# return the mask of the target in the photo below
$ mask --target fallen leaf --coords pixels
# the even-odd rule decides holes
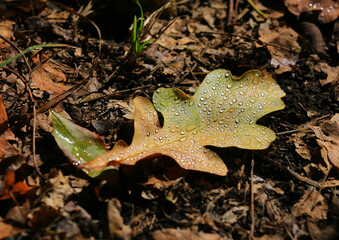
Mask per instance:
[[[161,88],[157,90],[153,96],[153,100],[156,111],[148,99],[141,97],[134,98],[135,107],[134,136],[130,147],[122,140],[118,141],[112,150],[97,157],[93,160],[83,165],[79,164],[85,171],[100,171],[108,165],[118,163],[132,165],[140,160],[158,155],[165,155],[174,159],[182,168],[212,173],[219,175],[226,175],[227,169],[221,158],[214,152],[203,146],[229,147],[233,146],[246,149],[266,149],[275,138],[274,132],[266,127],[254,124],[259,118],[271,112],[284,108],[284,104],[281,99],[285,94],[273,79],[262,77],[260,72],[256,70],[249,71],[238,78],[234,78],[228,70],[216,70],[208,74],[194,96],[190,97],[179,89],[173,88],[169,89]],[[157,111],[161,112],[164,118],[164,126],[160,126]]]
[[[12,196],[23,195],[27,193],[31,188],[32,187],[28,187],[25,183],[21,182],[19,182],[15,183],[15,175],[14,171],[10,170],[6,173],[6,175],[4,181],[4,183],[5,185],[2,193],[0,193],[0,200],[3,200],[12,198]]]
[[[247,212],[249,211],[249,207],[247,206],[234,206],[233,208],[229,210],[224,214],[223,214],[222,218],[222,222],[226,223],[233,224],[238,221],[242,218],[246,216]]]
[[[18,228],[4,222],[0,221],[0,239],[4,239],[9,237],[26,231],[25,229]]]
[[[334,84],[337,82],[339,82],[339,66],[332,67],[330,66],[325,62],[319,62],[315,67],[314,69],[319,72],[323,72],[323,73],[327,74],[327,75],[326,79],[321,79],[319,80],[322,85],[325,85],[330,83]]]
[[[13,147],[14,146],[7,141],[11,140],[15,140],[15,136],[14,135],[9,128],[8,124],[8,120],[6,110],[4,105],[3,102],[2,96],[0,94],[0,163],[4,158],[8,158],[14,156],[19,155],[19,153],[17,149]]]
[[[317,54],[319,57],[324,58],[328,58],[329,56],[327,52],[328,48],[325,42],[322,34],[320,30],[316,24],[310,22],[304,21],[300,24],[300,27],[303,34],[307,39],[313,52]]]
[[[336,223],[322,223],[320,220],[319,222],[312,219],[307,219],[307,227],[309,231],[311,239],[314,240],[330,240],[337,239],[338,235],[338,227]]]
[[[292,70],[290,65],[294,66],[299,58],[299,52],[302,50],[298,43],[298,34],[291,28],[286,26],[278,27],[270,30],[269,22],[264,23],[260,24],[259,31],[260,38],[259,39],[263,42],[269,44],[273,44],[277,46],[267,45],[267,48],[272,56],[271,63],[274,67],[279,67],[275,72],[279,74],[288,71]],[[295,52],[295,53],[286,50],[284,49],[289,49]]]
[[[64,208],[65,202],[65,201],[73,192],[73,190],[68,181],[63,175],[61,171],[60,171],[56,173],[55,172],[56,176],[49,178],[44,187],[41,191],[40,195],[41,199],[41,203],[43,203],[47,206],[51,207],[57,210],[60,209]]]
[[[220,240],[224,239],[223,237],[215,233],[206,233],[188,229],[178,229],[171,228],[167,229],[157,230],[150,235],[150,239],[153,240],[179,240],[177,239],[184,240]]]
[[[108,202],[107,211],[108,226],[111,238],[111,239],[115,239],[128,240],[132,238],[132,229],[127,225],[123,224],[123,219],[120,213],[121,211],[121,205],[118,199],[114,198],[115,199],[112,199]]]
[[[320,0],[322,1],[316,0],[283,0],[285,4],[285,5],[290,12],[297,16],[304,12],[319,11],[318,20],[322,23],[327,23],[336,20],[339,16],[339,6],[337,1],[335,0]]]
[[[317,138],[317,143],[326,151],[328,160],[333,164],[333,166],[339,169],[339,113],[338,113],[331,119],[332,120],[325,123],[324,123],[322,127],[314,127],[316,126],[311,127],[314,132],[315,133]]]
[[[298,217],[304,214],[308,215],[312,218],[316,220],[323,220],[327,219],[327,217],[328,207],[324,198],[319,192],[315,191],[311,188],[309,188],[309,189],[296,204],[292,207],[292,212],[295,217]]]
[[[13,36],[13,29],[15,22],[7,20],[3,21],[0,21],[0,35],[6,39],[10,41]],[[0,49],[2,49],[10,45],[2,39],[0,39]],[[3,58],[2,60],[4,60]]]
[[[60,82],[62,82],[66,81],[66,77],[62,71],[57,69],[55,64],[53,64],[48,61],[45,63],[36,70],[32,72],[32,80],[31,87],[33,88],[37,88],[48,92],[52,95],[58,95],[63,93],[69,89],[69,87]],[[40,58],[42,57],[38,56],[32,59],[35,65],[37,65],[41,63],[47,57],[43,55],[41,60]]]
[[[309,160],[311,160],[311,154],[304,141],[300,138],[295,138],[294,140],[294,144],[296,148],[296,152],[303,158]]]

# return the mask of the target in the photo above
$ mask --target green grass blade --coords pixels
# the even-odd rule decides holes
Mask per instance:
[[[42,44],[40,45],[36,45],[29,47],[19,54],[12,57],[6,60],[0,64],[0,68],[2,68],[6,66],[6,65],[22,56],[27,53],[33,50],[38,48],[49,47],[71,47],[71,46],[64,44]]]

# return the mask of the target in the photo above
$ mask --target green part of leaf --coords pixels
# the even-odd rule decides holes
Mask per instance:
[[[20,57],[33,50],[38,48],[49,47],[71,47],[71,46],[64,44],[43,44],[39,45],[36,45],[29,47],[19,54],[12,57],[6,60],[0,64],[0,68],[2,68],[6,66],[6,65]]]
[[[193,136],[205,146],[208,145],[219,147],[235,147],[247,149],[266,149],[275,138],[275,133],[267,127],[256,124],[256,121],[263,116],[271,112],[283,109],[285,106],[281,99],[285,94],[276,83],[273,79],[264,78],[258,70],[252,70],[247,72],[238,78],[234,78],[228,70],[215,70],[207,75],[197,91],[191,98],[179,89],[173,88],[168,89],[162,88],[158,89],[153,96],[153,102],[157,111],[161,112],[164,117],[164,127],[187,136]]]
[[[52,133],[57,143],[62,150],[74,165],[81,167],[85,163],[89,162],[98,156],[106,152],[107,150],[101,138],[97,134],[90,131],[75,124],[54,111],[50,111],[50,116],[53,126],[53,131]],[[109,169],[114,167],[109,166],[99,171],[91,170],[84,170],[87,174],[93,177],[97,176],[104,170]]]

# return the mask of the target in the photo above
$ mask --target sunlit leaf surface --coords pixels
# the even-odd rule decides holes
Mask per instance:
[[[268,113],[285,108],[281,99],[285,94],[273,79],[264,78],[258,70],[248,71],[239,78],[233,78],[230,72],[226,70],[215,70],[206,77],[194,96],[190,97],[180,90],[175,88],[166,89],[162,87],[156,91],[153,97],[154,108],[150,101],[142,97],[135,98],[135,116],[134,127],[135,131],[132,143],[129,147],[124,141],[118,141],[112,150],[104,153],[81,167],[86,169],[99,171],[110,164],[133,164],[142,159],[158,155],[165,155],[171,157],[182,167],[186,169],[201,171],[222,175],[227,175],[227,169],[224,163],[218,155],[203,146],[229,147],[233,146],[246,149],[266,149],[275,138],[274,132],[266,127],[256,124],[257,120]],[[160,126],[157,110],[164,116],[164,125]]]

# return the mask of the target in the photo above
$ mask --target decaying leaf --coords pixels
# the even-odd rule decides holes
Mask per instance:
[[[321,146],[323,152],[322,156],[328,159],[324,159],[325,161],[329,160],[333,166],[339,169],[339,114],[336,114],[331,120],[331,121],[325,123],[322,127],[323,128],[317,127],[312,127],[312,129],[316,135],[317,139],[317,143]]]
[[[299,16],[302,12],[319,11],[320,13],[318,17],[318,20],[323,23],[327,23],[333,21],[337,19],[339,15],[339,8],[338,1],[334,0],[284,0],[284,2],[289,11],[297,16]]]
[[[301,48],[298,43],[297,38],[298,40],[298,34],[292,28],[285,26],[272,28],[268,22],[260,24],[259,30],[260,40],[265,43],[269,44],[278,45],[284,48],[278,48],[275,46],[267,45],[267,49],[268,49],[272,57],[271,61],[271,65],[276,67],[280,67],[276,71],[276,73],[280,74],[287,71],[291,71],[291,66],[294,66],[299,58],[299,54],[301,50]],[[288,49],[293,51],[293,52],[286,50]]]
[[[206,77],[194,96],[190,97],[180,90],[175,88],[166,89],[162,87],[156,91],[153,97],[154,107],[148,99],[141,97],[134,98],[135,105],[134,136],[130,147],[122,140],[117,142],[113,149],[97,157],[93,160],[81,166],[85,171],[95,170],[100,171],[109,165],[118,163],[132,165],[139,160],[159,155],[166,155],[176,160],[179,165],[186,169],[207,172],[219,175],[226,175],[227,169],[221,158],[214,152],[203,146],[229,147],[233,146],[246,149],[266,149],[275,138],[274,132],[268,128],[256,124],[256,120],[269,113],[284,108],[284,104],[281,99],[285,94],[276,83],[275,80],[262,77],[259,71],[255,70],[249,71],[238,78],[233,78],[230,72],[226,70],[215,70]],[[164,125],[160,125],[157,110],[164,116]]]
[[[32,72],[32,87],[35,88],[39,88],[40,90],[44,90],[49,92],[50,94],[55,95],[61,94],[69,89],[69,87],[60,82],[65,82],[66,78],[66,77],[62,71],[57,69],[55,64],[49,63],[51,62],[46,62],[40,67],[35,71]],[[41,64],[40,60],[38,57],[34,58],[33,59],[33,60],[36,65]],[[42,61],[45,60],[46,56],[42,54]]]
[[[154,240],[175,240],[179,239],[184,240],[219,240],[224,239],[223,237],[216,233],[207,233],[195,230],[187,229],[181,229],[167,228],[169,229],[165,229],[154,231],[156,232],[151,233],[149,239]]]
[[[0,163],[4,158],[8,158],[14,156],[19,155],[18,151],[13,145],[9,143],[9,140],[15,140],[15,137],[13,133],[9,128],[8,123],[8,119],[5,107],[3,103],[3,100],[1,94],[0,96]]]

